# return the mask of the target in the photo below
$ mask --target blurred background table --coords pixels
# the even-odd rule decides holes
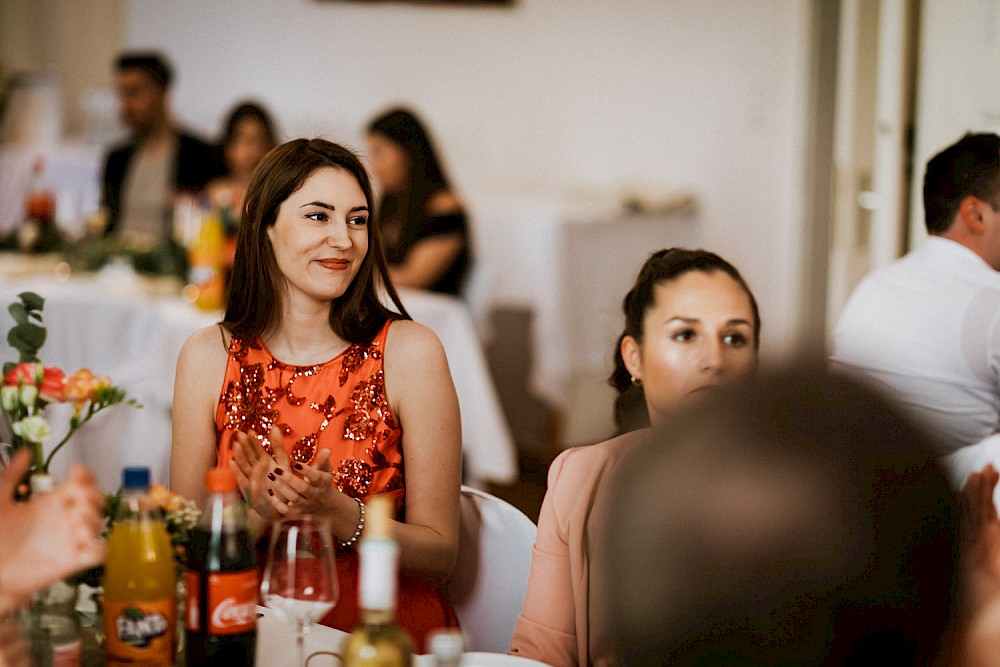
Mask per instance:
[[[72,462],[79,461],[93,468],[104,490],[117,490],[122,466],[149,465],[154,481],[168,482],[171,432],[171,408],[176,359],[183,343],[195,330],[219,322],[222,313],[201,311],[176,294],[176,286],[161,280],[136,277],[129,267],[112,265],[97,274],[58,279],[51,270],[45,271],[45,260],[4,253],[0,258],[0,332],[7,332],[13,322],[6,308],[23,291],[34,291],[45,298],[44,319],[49,335],[40,355],[43,361],[71,373],[86,366],[99,375],[107,375],[144,406],[141,410],[117,406],[97,416],[70,441],[54,460],[54,474],[63,475]],[[504,484],[518,478],[515,446],[487,368],[471,318],[460,300],[406,289],[401,296],[412,317],[435,331],[446,350],[461,409],[466,483],[477,487],[489,482]],[[56,440],[70,417],[69,406],[50,405]],[[0,359],[16,361],[16,352],[7,345],[5,333],[0,341]]]

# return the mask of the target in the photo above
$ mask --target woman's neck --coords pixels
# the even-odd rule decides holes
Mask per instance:
[[[329,324],[330,302],[320,302],[300,296],[286,299],[281,320],[274,329],[263,336],[264,342],[271,353],[280,361],[294,365],[310,365],[325,362],[339,354],[349,343],[336,335]]]

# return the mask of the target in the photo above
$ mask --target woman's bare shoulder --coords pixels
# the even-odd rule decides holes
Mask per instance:
[[[228,350],[232,335],[222,325],[216,324],[201,329],[192,334],[183,345],[180,355],[181,360],[195,365],[202,364],[209,364],[216,365],[228,357]]]
[[[443,348],[436,334],[426,326],[411,320],[397,320],[391,324],[387,335],[385,352],[387,359],[400,360],[429,355],[443,355]]]

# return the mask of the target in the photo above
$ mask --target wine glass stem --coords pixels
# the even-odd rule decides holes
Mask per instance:
[[[297,619],[297,638],[298,658],[299,656],[298,664],[304,667],[306,666],[305,639],[306,627],[305,620]]]

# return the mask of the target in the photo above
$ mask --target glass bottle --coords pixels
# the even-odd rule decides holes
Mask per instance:
[[[185,617],[186,645],[186,660],[188,665],[254,665],[257,632],[256,611],[257,587],[256,553],[247,529],[245,508],[236,495],[236,474],[228,468],[212,468],[206,475],[207,498],[198,525],[192,535],[185,576],[186,586]]]
[[[374,496],[366,504],[366,524],[359,548],[360,566],[359,598],[360,622],[353,630],[345,648],[344,667],[407,667],[413,663],[414,643],[408,633],[396,623],[399,547],[393,535],[393,501],[387,496]]]
[[[107,662],[113,664],[173,665],[175,656],[177,575],[170,538],[158,510],[153,508],[147,498],[150,474],[148,467],[124,468],[121,500],[108,539],[104,578],[104,616]]]

